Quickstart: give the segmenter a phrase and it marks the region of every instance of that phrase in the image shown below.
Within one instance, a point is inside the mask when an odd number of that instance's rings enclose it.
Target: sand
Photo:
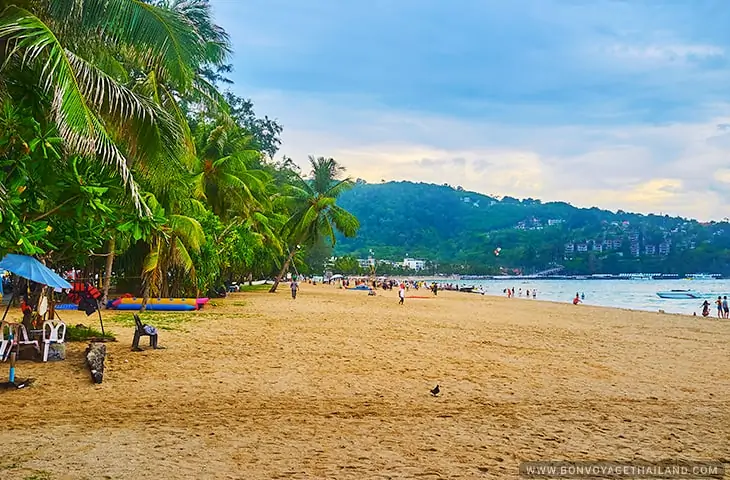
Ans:
[[[444,292],[432,299],[409,299],[399,307],[395,291],[368,297],[366,292],[343,291],[327,286],[303,285],[299,298],[293,302],[286,287],[276,294],[240,293],[190,316],[196,320],[160,334],[166,350],[130,352],[132,329],[114,324],[114,314],[107,314],[107,324],[120,340],[110,345],[104,384],[93,385],[81,359],[85,344],[70,344],[67,361],[45,364],[21,361],[17,375],[38,379],[28,390],[0,393],[0,479],[84,479],[447,478],[515,478],[520,460],[664,459],[718,459],[730,463],[730,321]],[[63,316],[68,323],[95,322],[76,311]],[[442,396],[432,397],[428,390],[439,383]],[[0,364],[3,378],[8,364]]]

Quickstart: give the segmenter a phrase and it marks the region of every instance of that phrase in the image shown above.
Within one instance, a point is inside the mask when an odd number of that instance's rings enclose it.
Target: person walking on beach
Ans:
[[[293,278],[291,283],[290,285],[292,297],[294,299],[296,299],[297,293],[297,292],[299,288],[298,282]]]
[[[730,318],[730,306],[728,305],[728,301],[727,296],[723,296],[723,300],[722,304],[724,313],[723,318],[727,319]]]
[[[405,287],[402,283],[399,289],[399,305],[403,305],[404,304],[405,294]]]

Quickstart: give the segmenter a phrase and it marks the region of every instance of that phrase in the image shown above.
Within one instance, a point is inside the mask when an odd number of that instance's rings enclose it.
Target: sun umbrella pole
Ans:
[[[16,292],[17,289],[13,288],[13,293],[3,314],[2,320],[0,320],[0,322],[5,320],[9,310],[15,298]]]
[[[105,336],[104,328],[103,323],[101,312],[101,311],[100,307],[97,311],[99,317],[100,323],[101,328],[102,336]]]

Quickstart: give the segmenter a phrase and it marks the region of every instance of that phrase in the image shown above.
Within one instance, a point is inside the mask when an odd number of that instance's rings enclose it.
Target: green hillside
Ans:
[[[517,269],[527,274],[562,264],[571,273],[620,273],[624,272],[683,273],[703,272],[730,273],[730,226],[726,222],[705,224],[677,217],[635,214],[619,211],[615,213],[597,208],[581,209],[562,202],[543,203],[534,199],[495,198],[449,186],[407,182],[371,184],[359,180],[356,187],[342,196],[341,205],[355,214],[362,224],[357,238],[338,239],[335,254],[366,258],[371,249],[378,260],[401,261],[406,255],[427,260],[430,264],[437,264],[440,272],[487,273]],[[496,248],[501,248],[500,255],[495,255]]]

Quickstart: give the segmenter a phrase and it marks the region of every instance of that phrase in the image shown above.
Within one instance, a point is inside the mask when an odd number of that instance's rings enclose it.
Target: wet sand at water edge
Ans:
[[[110,344],[104,384],[94,386],[83,363],[84,342],[69,344],[66,362],[18,364],[18,377],[36,377],[36,384],[25,390],[0,393],[0,479],[72,479],[463,478],[516,478],[520,460],[715,459],[730,463],[730,321],[444,292],[433,298],[406,298],[405,306],[397,306],[397,290],[376,295],[305,284],[295,302],[284,284],[277,294],[239,293],[195,313],[153,313],[192,320],[161,332],[160,342],[167,350],[131,352],[132,327],[116,323],[115,318],[131,318],[131,312],[106,313],[106,325],[120,340]],[[63,312],[66,323],[96,323],[79,312]],[[428,391],[438,382],[443,394],[433,398]],[[0,364],[0,379],[7,379],[7,364]]]

